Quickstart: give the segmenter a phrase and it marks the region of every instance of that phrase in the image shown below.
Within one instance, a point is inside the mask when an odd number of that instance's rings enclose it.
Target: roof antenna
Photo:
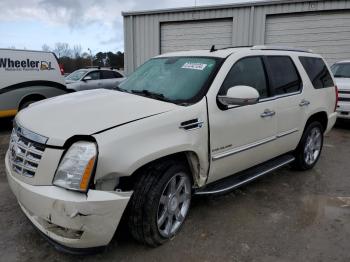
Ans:
[[[215,45],[212,45],[210,51],[210,52],[214,52],[218,50],[217,49],[216,50]]]

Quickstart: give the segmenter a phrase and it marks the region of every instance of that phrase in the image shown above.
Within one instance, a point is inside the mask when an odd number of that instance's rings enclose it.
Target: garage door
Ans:
[[[233,19],[218,19],[216,20],[212,20],[169,23],[161,23],[161,53],[166,53],[168,52],[201,49],[209,49],[214,43],[216,47],[226,47],[232,45],[232,31]]]
[[[322,54],[330,64],[343,59],[350,59],[350,12],[346,11],[342,12],[332,13],[328,12],[301,14],[274,16],[267,17],[266,25],[265,44],[285,45],[304,48],[311,49],[315,52]]]

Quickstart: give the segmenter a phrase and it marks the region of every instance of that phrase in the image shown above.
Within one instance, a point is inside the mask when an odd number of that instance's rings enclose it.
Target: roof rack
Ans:
[[[84,68],[88,69],[92,69],[96,68],[97,69],[101,69],[101,67],[99,66],[88,66]]]
[[[269,50],[286,51],[294,51],[298,52],[313,53],[313,51],[308,49],[298,48],[291,47],[285,46],[275,46],[257,45],[252,47],[252,50]]]
[[[212,45],[211,50],[210,48],[210,52],[215,52],[215,51],[228,49],[235,48],[251,48],[254,46],[250,45],[234,46],[230,46],[219,48],[215,48],[215,45]]]

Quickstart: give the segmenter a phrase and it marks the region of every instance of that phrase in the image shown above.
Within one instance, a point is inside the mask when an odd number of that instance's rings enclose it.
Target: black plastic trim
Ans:
[[[15,90],[29,87],[38,86],[43,86],[50,87],[62,90],[68,93],[70,93],[69,92],[66,86],[57,82],[49,81],[35,80],[37,81],[28,81],[8,86],[1,89],[0,90],[0,94],[2,94]]]
[[[70,254],[73,255],[90,255],[100,253],[104,251],[106,247],[107,246],[103,246],[88,248],[74,248],[63,245],[54,240],[45,234],[40,230],[28,219],[32,224],[34,227],[57,251]]]

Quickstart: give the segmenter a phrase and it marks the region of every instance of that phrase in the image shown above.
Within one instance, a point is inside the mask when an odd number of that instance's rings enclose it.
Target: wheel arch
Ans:
[[[325,132],[327,128],[328,124],[328,117],[326,112],[324,111],[322,111],[315,113],[310,116],[307,121],[304,127],[303,134],[309,124],[315,121],[319,121],[323,128],[323,130],[321,131]]]
[[[38,93],[29,93],[31,94],[27,94],[23,96],[22,96],[18,104],[18,109],[20,109],[22,105],[26,102],[31,101],[38,101],[48,98],[42,94]]]
[[[164,156],[160,157],[149,162],[139,167],[129,176],[120,177],[120,180],[118,185],[118,189],[124,191],[132,190],[133,187],[140,175],[142,170],[152,165],[155,165],[160,162],[172,160],[184,162],[183,163],[189,168],[193,186],[198,186],[200,179],[200,173],[201,167],[199,157],[196,152],[192,151],[182,151],[174,153]]]

